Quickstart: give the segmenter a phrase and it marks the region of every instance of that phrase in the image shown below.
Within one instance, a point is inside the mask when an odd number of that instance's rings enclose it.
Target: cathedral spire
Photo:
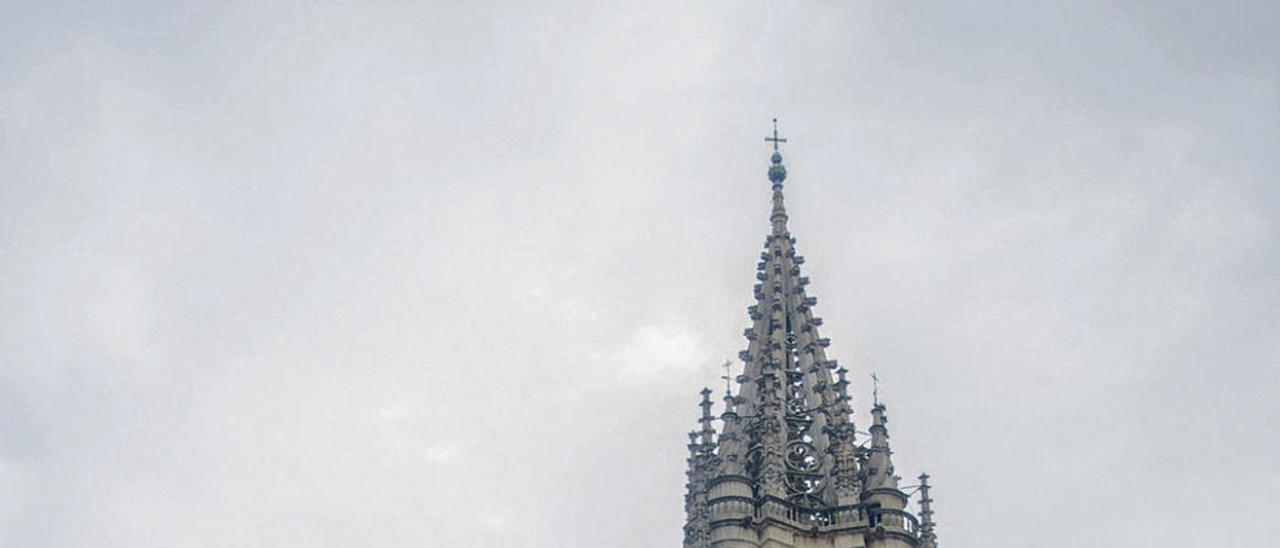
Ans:
[[[876,406],[871,448],[864,451],[858,445],[848,389],[847,370],[825,355],[831,341],[818,333],[823,321],[813,312],[818,300],[808,294],[809,278],[802,275],[803,256],[796,253],[796,241],[789,231],[783,190],[788,174],[778,145],[788,141],[779,136],[775,118],[772,136],[764,139],[773,146],[767,173],[771,186],[770,228],[755,271],[754,304],[747,309],[751,324],[742,334],[748,342],[738,356],[744,364],[735,393],[727,389],[718,438],[711,425],[709,390],[702,391],[702,429],[691,434],[690,483],[685,547],[694,548],[713,540],[717,546],[740,548],[776,545],[771,539],[796,534],[836,537],[869,534],[873,526],[880,526],[879,536],[864,539],[866,548],[917,547],[913,517],[904,510],[906,499],[893,478],[883,406]],[[878,467],[875,474],[867,475],[873,464]]]
[[[856,505],[858,493],[854,429],[849,416],[848,397],[843,391],[847,381],[835,382],[830,372],[839,366],[824,355],[829,341],[817,333],[822,321],[812,313],[817,300],[807,295],[808,278],[800,275],[804,258],[795,253],[795,241],[788,232],[783,186],[787,173],[776,145],[787,141],[777,135],[776,124],[773,136],[765,139],[775,146],[767,173],[772,185],[771,229],[757,267],[756,304],[748,309],[753,325],[744,332],[749,347],[739,355],[745,363],[738,397],[725,400],[736,405],[733,413],[726,415],[721,455],[726,473],[736,462],[753,484],[753,490],[767,506],[771,500],[809,508],[830,504]]]

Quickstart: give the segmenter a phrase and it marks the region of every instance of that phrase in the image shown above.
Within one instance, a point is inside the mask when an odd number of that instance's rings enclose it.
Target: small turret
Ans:
[[[869,430],[872,438],[865,469],[865,485],[864,500],[870,507],[871,523],[877,530],[900,534],[914,529],[906,512],[908,497],[899,487],[899,480],[892,462],[887,425],[887,407],[881,402],[877,402],[872,409],[872,424]],[[888,548],[902,546],[891,537],[878,538],[871,546],[877,548]]]
[[[699,404],[701,408],[701,430],[689,432],[689,441],[688,478],[686,500],[686,522],[684,547],[689,548],[703,548],[709,545],[708,481],[716,467],[714,419],[711,414],[710,389],[705,388],[700,392],[702,399]]]
[[[887,407],[882,403],[876,403],[871,410],[873,421],[869,430],[872,438],[866,469],[866,488],[870,490],[880,488],[897,488],[897,479],[895,475],[891,457],[892,453],[889,443],[889,437],[886,425],[888,421],[886,414]]]

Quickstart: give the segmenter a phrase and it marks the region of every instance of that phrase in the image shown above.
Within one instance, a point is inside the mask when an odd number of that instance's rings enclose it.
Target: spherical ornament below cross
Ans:
[[[768,171],[769,180],[776,184],[782,184],[785,179],[787,174],[786,169],[781,162],[781,156],[779,153],[775,152],[772,159],[773,162]]]

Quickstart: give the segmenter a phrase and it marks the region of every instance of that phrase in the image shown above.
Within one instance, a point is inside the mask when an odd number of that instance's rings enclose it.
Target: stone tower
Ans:
[[[771,228],[757,266],[754,305],[747,308],[752,325],[743,332],[749,346],[738,355],[745,365],[743,374],[737,377],[737,394],[727,391],[717,433],[709,389],[702,390],[700,429],[690,432],[684,548],[935,548],[937,544],[926,474],[918,486],[901,486],[891,458],[886,406],[877,400],[871,410],[872,423],[864,436],[853,424],[846,369],[825,354],[831,340],[819,336],[822,319],[814,315],[815,298],[805,292],[810,279],[801,275],[804,258],[795,252],[795,240],[788,231],[783,186],[787,174],[779,150],[775,118],[771,164],[767,172],[772,185]],[[919,519],[908,510],[909,491],[921,495]]]

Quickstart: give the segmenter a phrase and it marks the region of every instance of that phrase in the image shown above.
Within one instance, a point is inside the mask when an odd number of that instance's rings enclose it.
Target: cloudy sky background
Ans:
[[[537,7],[494,3],[140,2],[0,2],[0,547],[661,547],[680,543],[685,432],[695,425],[697,389],[718,383],[719,364],[742,348],[755,262],[768,227],[767,120],[780,116],[789,171],[788,208],[833,355],[853,370],[859,423],[865,425],[872,370],[880,374],[900,474],[933,474],[942,542],[948,546],[1258,546],[1273,542],[1280,481],[1280,243],[1280,10],[1275,3],[846,2],[639,2]]]

